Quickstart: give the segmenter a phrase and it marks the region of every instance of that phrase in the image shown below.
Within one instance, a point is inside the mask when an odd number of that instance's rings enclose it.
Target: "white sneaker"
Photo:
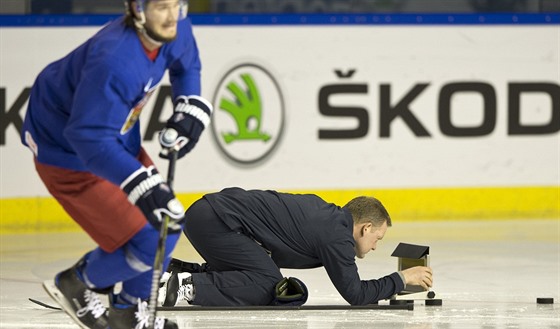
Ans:
[[[163,288],[160,288],[160,295],[163,295],[163,306],[172,307],[177,305],[180,301],[193,302],[195,293],[192,278],[192,274],[187,272],[183,272],[181,273],[172,273]],[[161,291],[165,287],[165,291],[163,294]]]

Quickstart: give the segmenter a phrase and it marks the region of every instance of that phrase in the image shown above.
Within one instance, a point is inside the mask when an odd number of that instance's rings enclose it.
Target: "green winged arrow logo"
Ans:
[[[224,142],[228,144],[238,140],[261,140],[267,142],[272,137],[266,133],[261,131],[262,115],[263,114],[262,107],[261,96],[253,78],[250,74],[241,74],[241,78],[247,88],[241,88],[238,83],[232,81],[227,84],[227,88],[234,97],[234,101],[225,98],[221,98],[219,108],[231,115],[237,126],[237,133],[228,132],[222,134]]]
[[[284,98],[279,84],[272,73],[263,66],[253,63],[242,63],[234,66],[223,75],[216,87],[212,101],[215,109],[211,123],[212,135],[218,147],[226,157],[237,163],[249,165],[258,163],[268,158],[277,147],[283,135],[285,117]]]

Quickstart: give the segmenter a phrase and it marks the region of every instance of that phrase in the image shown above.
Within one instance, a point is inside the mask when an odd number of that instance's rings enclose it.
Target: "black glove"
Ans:
[[[167,121],[166,126],[162,131],[159,139],[162,149],[159,155],[162,158],[169,159],[169,149],[176,147],[178,158],[181,158],[193,149],[198,141],[203,130],[209,125],[213,109],[211,103],[199,96],[179,96],[176,102],[174,112],[170,119]],[[166,134],[169,130],[175,130],[177,134]],[[177,137],[170,141],[169,138],[163,138],[173,135]]]
[[[280,306],[299,306],[304,305],[308,298],[308,290],[305,284],[300,280],[291,276],[290,278],[284,278],[276,284],[275,289],[275,297],[271,305]]]
[[[165,182],[154,166],[141,168],[128,177],[121,185],[121,189],[128,194],[128,200],[133,204],[139,207],[151,225],[159,230],[161,226],[163,216],[169,216],[168,229],[168,233],[175,233],[182,230],[181,226],[184,220],[184,209],[181,203],[176,198],[171,188]]]

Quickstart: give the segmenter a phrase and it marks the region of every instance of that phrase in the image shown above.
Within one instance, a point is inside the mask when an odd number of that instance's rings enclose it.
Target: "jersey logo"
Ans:
[[[125,121],[125,122],[120,131],[120,134],[123,135],[127,133],[136,124],[143,109],[150,97],[154,92],[157,86],[157,84],[151,87],[153,80],[151,77],[150,79],[144,88],[144,95],[140,101],[131,109]]]

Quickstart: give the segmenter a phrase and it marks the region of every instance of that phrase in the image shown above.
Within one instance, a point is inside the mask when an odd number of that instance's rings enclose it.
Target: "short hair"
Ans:
[[[135,26],[134,22],[135,16],[132,7],[132,2],[137,0],[128,0],[126,1],[125,2],[125,17],[124,21],[125,25],[129,27],[133,27]]]
[[[352,215],[354,223],[358,224],[370,222],[377,227],[381,226],[385,222],[387,222],[387,226],[392,226],[391,218],[382,203],[377,199],[373,197],[363,196],[359,196],[349,201],[343,208],[348,210]]]
[[[139,1],[143,1],[142,2],[141,4],[148,5],[146,4],[152,0],[126,0],[124,3],[125,5],[125,15],[124,22],[126,26],[131,27],[136,27],[135,22],[137,18],[133,10],[133,6],[132,2],[135,2],[135,6],[136,4],[137,6]]]

